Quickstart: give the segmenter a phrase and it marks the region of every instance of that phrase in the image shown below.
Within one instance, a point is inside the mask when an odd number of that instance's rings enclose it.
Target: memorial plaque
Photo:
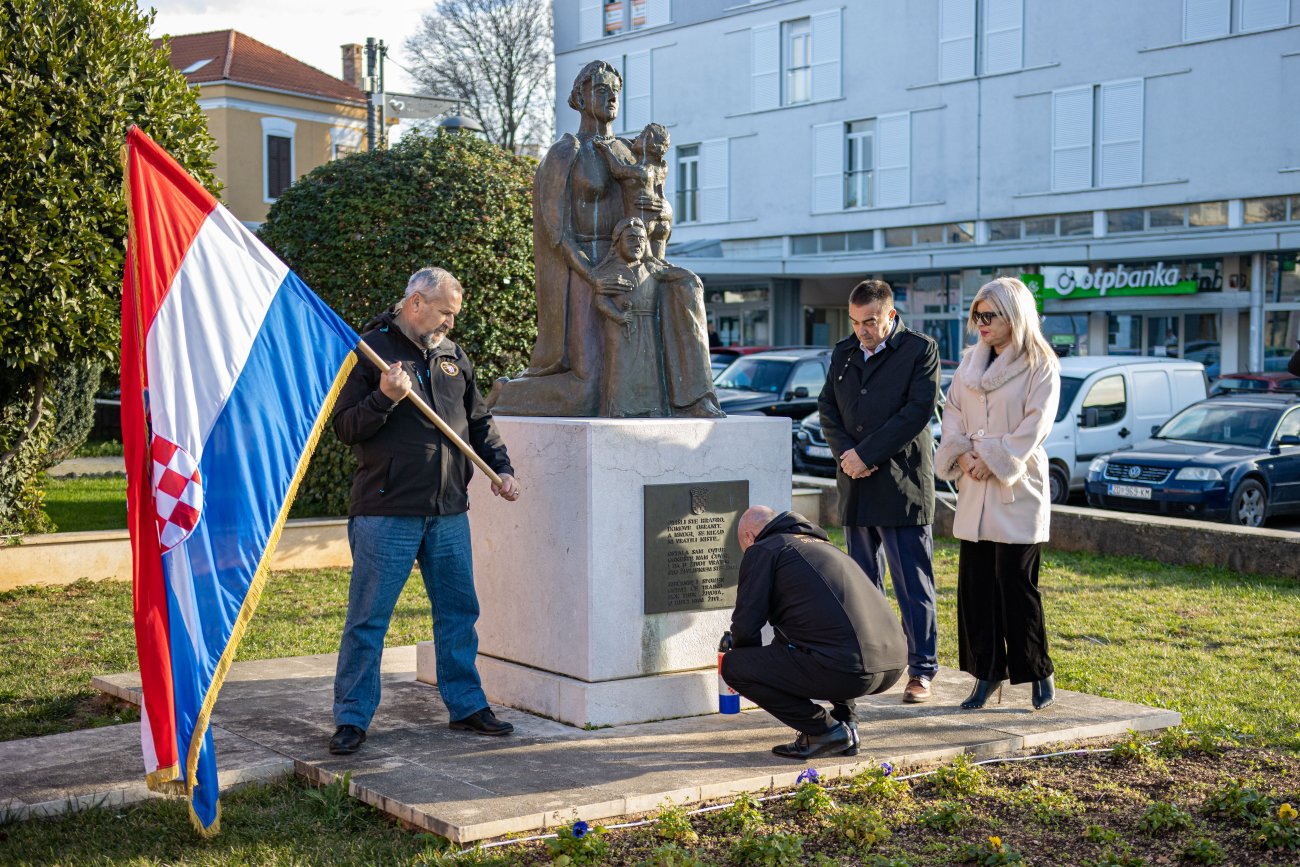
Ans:
[[[736,529],[740,516],[749,506],[749,480],[660,485],[645,485],[644,490],[644,614],[715,609],[734,608],[741,555]]]

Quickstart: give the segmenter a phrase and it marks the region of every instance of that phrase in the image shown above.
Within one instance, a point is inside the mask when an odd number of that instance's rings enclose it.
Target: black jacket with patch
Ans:
[[[929,427],[939,397],[940,369],[937,345],[930,337],[908,329],[900,320],[893,334],[886,340],[887,348],[865,360],[857,335],[848,336],[834,347],[827,381],[819,397],[818,406],[824,435],[836,459],[852,448],[867,466],[878,466],[878,470],[864,479],[853,480],[837,470],[841,522],[843,526],[914,526],[932,524],[934,512],[933,444]]]
[[[341,441],[351,446],[359,464],[352,481],[350,515],[391,515],[422,516],[458,514],[469,510],[467,487],[473,473],[473,464],[408,399],[394,404],[379,389],[381,371],[358,351],[358,359],[337,400],[331,424]],[[419,394],[458,435],[498,474],[513,474],[506,449],[475,382],[473,364],[458,345],[445,338],[437,348],[424,351],[402,333],[389,312],[367,323],[362,339],[389,363],[400,362],[412,380],[412,391]]]
[[[734,647],[760,646],[762,626],[769,621],[776,631],[776,642],[791,644],[820,655],[829,668],[853,674],[875,673],[905,668],[907,661],[907,645],[899,622],[883,594],[848,555],[828,541],[827,533],[796,512],[783,512],[769,523],[742,557],[732,628]]]

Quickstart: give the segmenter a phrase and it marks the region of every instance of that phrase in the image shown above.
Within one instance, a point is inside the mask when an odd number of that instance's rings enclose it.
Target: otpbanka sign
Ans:
[[[1198,281],[1194,279],[1181,279],[1181,271],[1176,267],[1166,267],[1159,261],[1154,267],[1130,269],[1121,264],[1112,269],[1089,269],[1085,267],[1045,267],[1042,274],[1020,275],[1040,303],[1047,300],[1098,298],[1112,297],[1193,294],[1198,291]]]

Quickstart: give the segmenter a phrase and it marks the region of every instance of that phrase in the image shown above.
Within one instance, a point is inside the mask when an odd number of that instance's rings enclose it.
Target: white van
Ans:
[[[1145,440],[1177,411],[1207,396],[1207,379],[1202,363],[1180,359],[1132,356],[1087,356],[1061,358],[1061,398],[1055,423],[1044,447],[1050,460],[1050,490],[1053,503],[1065,503],[1071,489],[1082,489],[1090,462],[1099,454],[1130,448]]]

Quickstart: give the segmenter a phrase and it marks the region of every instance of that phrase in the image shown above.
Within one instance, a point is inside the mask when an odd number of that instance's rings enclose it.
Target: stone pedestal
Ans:
[[[481,476],[471,484],[471,519],[477,589],[481,603],[479,668],[489,700],[577,725],[617,725],[717,711],[716,653],[718,640],[730,623],[730,609],[644,615],[644,486],[747,480],[752,504],[766,504],[781,512],[791,506],[790,420],[782,418],[740,416],[717,420],[673,419],[658,420],[572,419],[498,416],[497,421],[524,492],[516,504],[493,497]],[[417,651],[417,679],[435,683],[433,645],[426,642]]]

